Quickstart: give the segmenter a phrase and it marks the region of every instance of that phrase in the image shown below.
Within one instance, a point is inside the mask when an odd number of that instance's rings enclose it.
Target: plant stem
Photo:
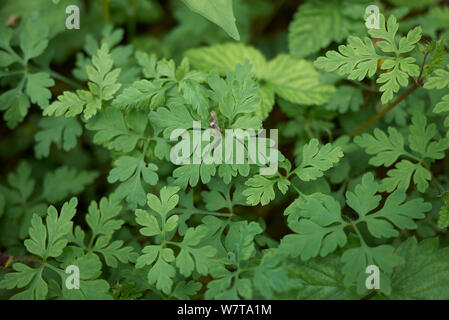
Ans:
[[[49,69],[48,69],[44,71],[48,73],[52,76],[52,77],[65,83],[71,86],[76,89],[84,89],[83,86],[76,82],[54,71]]]
[[[128,19],[128,34],[131,39],[135,38],[136,30],[136,0],[129,0],[129,5],[131,9],[130,15]]]
[[[355,231],[357,236],[359,237],[360,241],[362,247],[368,247],[368,246],[365,241],[363,237],[355,223],[352,220],[351,222],[347,224],[352,227]]]
[[[419,87],[419,83],[414,83],[414,85],[410,88],[387,107],[363,124],[358,128],[351,132],[349,135],[351,138],[357,135],[369,127],[378,120],[380,119],[387,113],[407,97],[412,93]]]
[[[110,13],[109,4],[109,0],[103,0],[104,17],[105,23],[108,24],[110,23]]]
[[[387,113],[413,92],[419,87],[423,86],[423,75],[427,57],[429,53],[427,50],[424,56],[423,63],[421,64],[419,76],[415,79],[413,77],[414,85],[387,107],[380,112],[375,116],[363,124],[358,128],[350,133],[349,135],[351,138],[357,135],[373,124],[375,122],[383,117]]]

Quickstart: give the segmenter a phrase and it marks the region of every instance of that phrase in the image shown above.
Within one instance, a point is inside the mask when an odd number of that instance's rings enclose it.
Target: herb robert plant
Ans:
[[[364,19],[366,1],[360,0],[249,0],[171,1],[5,0],[0,3],[0,110],[3,118],[0,130],[0,299],[449,299],[449,258],[448,239],[449,211],[448,129],[449,125],[449,8],[444,0],[391,0],[374,3],[380,12],[378,29],[366,29]],[[269,175],[260,175],[260,163],[203,163],[174,165],[170,160],[171,132],[177,128],[191,132],[194,121],[220,132],[230,129],[278,129],[278,169]],[[71,4],[80,8],[80,29],[65,29],[65,8]],[[366,268],[372,264],[380,269],[380,288],[366,288]],[[76,266],[80,269],[79,289],[67,288],[67,266]]]

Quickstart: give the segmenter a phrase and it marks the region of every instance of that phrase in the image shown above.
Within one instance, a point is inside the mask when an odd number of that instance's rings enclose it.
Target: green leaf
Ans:
[[[386,23],[383,15],[379,15],[380,29],[370,29],[368,32],[373,39],[377,39],[382,41],[376,42],[376,46],[384,53],[389,54],[394,54],[394,56],[386,55],[379,55],[372,41],[367,36],[363,40],[358,37],[349,36],[347,45],[339,45],[338,51],[328,51],[325,57],[319,57],[315,62],[315,66],[329,72],[337,71],[339,75],[346,76],[352,80],[363,80],[366,76],[371,77],[375,74],[379,60],[384,59],[380,70],[388,70],[380,75],[376,81],[382,84],[379,90],[383,93],[381,100],[383,104],[389,102],[401,87],[407,87],[409,77],[415,77],[419,75],[419,67],[415,62],[415,58],[411,57],[403,57],[402,54],[410,52],[415,49],[416,43],[420,40],[422,31],[419,26],[408,32],[407,36],[400,39],[398,44],[396,40],[396,36],[399,26],[395,17],[391,15]]]
[[[331,143],[319,148],[319,141],[316,139],[312,139],[308,144],[303,147],[302,154],[302,160],[300,165],[293,171],[301,180],[306,181],[314,180],[318,178],[323,176],[325,170],[326,171],[338,163],[343,156],[343,153],[340,147],[332,147]]]
[[[255,222],[241,221],[239,222],[233,222],[230,227],[225,239],[225,245],[229,259],[229,264],[233,264],[234,268],[238,268],[241,264],[251,259],[256,253],[256,249],[254,243],[254,237],[262,232],[260,225]],[[211,274],[214,279],[208,283],[205,295],[205,299],[238,299],[240,296],[246,299],[251,299],[253,295],[251,280],[247,278],[243,278],[239,272],[232,272],[223,267],[218,265],[211,269]]]
[[[156,111],[150,113],[149,118],[151,123],[155,128],[156,135],[157,134],[162,131],[165,138],[169,138],[173,130],[178,129],[191,129],[194,120],[191,114],[184,104],[178,103],[169,103],[167,108],[163,107],[157,108]]]
[[[415,113],[412,118],[412,124],[409,128],[410,134],[408,138],[410,147],[412,150],[420,154],[423,158],[437,159],[441,159],[445,156],[444,151],[449,148],[449,139],[445,138],[441,139],[437,139],[439,138],[437,127],[434,123],[427,125],[427,120],[424,115],[419,113]],[[438,141],[431,141],[436,140]]]
[[[36,23],[36,21],[28,20],[25,25],[23,30],[20,34],[20,39],[19,41],[20,47],[24,55],[25,61],[39,56],[43,53],[46,48],[48,44],[47,38],[49,33],[49,28],[46,24],[42,23]]]
[[[321,49],[326,47],[333,41],[341,41],[348,33],[346,25],[347,21],[341,12],[341,3],[337,2],[314,1],[304,3],[299,6],[289,27],[288,40],[289,38],[289,49],[293,56],[298,58],[305,57]]]
[[[120,183],[115,192],[120,199],[126,198],[127,201],[132,204],[138,204],[143,205],[145,202],[145,192],[144,187],[142,184],[142,180],[151,185],[155,185],[158,180],[158,176],[156,172],[159,168],[154,164],[145,162],[142,156],[138,155],[134,156],[120,156],[114,163],[114,167],[110,172],[107,179],[110,184],[119,181]]]
[[[449,110],[449,94],[444,96],[443,96],[442,100],[436,104],[433,110],[434,113],[441,113],[448,112]]]
[[[92,184],[92,183],[98,175],[98,173],[93,171],[79,171],[73,168],[63,166],[52,172],[47,173],[43,182],[43,191],[42,196],[51,203],[55,203],[65,199],[70,195],[76,195],[82,192],[86,186]],[[65,182],[70,181],[70,184]]]
[[[327,102],[331,94],[336,90],[332,85],[325,84],[321,82],[319,73],[315,69],[311,63],[305,60],[296,59],[286,54],[280,54],[268,63],[267,69],[264,79],[274,91],[279,96],[293,103],[304,105],[320,105]]]
[[[110,243],[109,237],[105,236],[99,236],[94,245],[93,250],[103,255],[106,265],[112,268],[117,268],[119,261],[124,264],[135,261],[137,255],[134,251],[132,247],[127,246],[123,246],[124,242],[121,240],[117,240]]]
[[[94,201],[91,202],[88,209],[88,213],[86,216],[86,221],[91,230],[92,230],[93,236],[100,235],[111,236],[116,231],[120,229],[124,222],[124,221],[120,219],[116,219],[122,209],[120,205],[115,201],[111,198],[102,198],[99,203],[99,205]]]
[[[244,64],[247,59],[252,66],[252,71],[256,76],[257,78],[261,79],[265,73],[266,65],[266,60],[262,53],[258,49],[238,43],[227,43],[225,44],[219,44],[212,46],[192,49],[188,50],[185,54],[191,64],[200,70],[209,71],[213,70],[219,73],[220,75],[225,76],[230,69],[232,72],[237,64]]]
[[[250,205],[256,205],[260,203],[262,206],[266,205],[272,201],[275,197],[274,187],[276,184],[283,194],[287,191],[290,184],[288,180],[282,177],[267,177],[259,175],[255,175],[246,181],[245,185],[249,187],[242,192],[242,195],[247,197],[247,203]]]
[[[206,227],[200,225],[195,228],[188,228],[185,234],[183,241],[177,244],[181,249],[176,259],[176,265],[179,269],[180,273],[186,277],[190,276],[195,269],[200,275],[207,275],[213,263],[210,259],[215,256],[216,252],[215,248],[209,245],[203,246],[198,246],[201,240],[206,236],[208,231]]]
[[[151,215],[146,211],[142,210],[136,210],[136,222],[140,225],[144,227],[139,230],[140,233],[145,236],[153,236],[162,234],[162,229],[161,231],[160,226],[155,216]]]
[[[114,105],[121,109],[131,108],[142,109],[146,110],[147,109],[154,110],[164,102],[165,98],[165,93],[167,89],[161,86],[162,83],[154,81],[152,82],[144,79],[135,82],[129,87],[124,90],[113,102]]]
[[[347,285],[357,281],[357,291],[362,292],[366,290],[365,284],[366,276],[365,270],[368,265],[374,265],[380,268],[383,272],[380,273],[380,279],[379,283],[380,287],[380,291],[387,294],[391,294],[391,283],[390,278],[387,274],[391,273],[395,267],[404,263],[404,259],[400,256],[391,245],[381,245],[380,246],[374,247],[363,246],[349,249],[344,252],[341,259],[344,264],[342,270],[345,276],[344,283]]]
[[[341,45],[338,47],[338,51],[327,51],[325,57],[319,57],[313,64],[318,68],[330,72],[337,71],[338,75],[346,76],[352,80],[363,80],[366,76],[371,77],[375,74],[377,68],[377,64],[380,57],[377,53],[371,40],[367,36],[363,40],[357,37],[349,36],[346,45]]]
[[[174,208],[175,208],[179,200],[179,196],[177,194],[180,188],[176,187],[163,187],[160,192],[160,198],[152,194],[147,194],[147,203],[150,208],[159,213],[162,218],[166,217],[169,212]]]
[[[21,122],[22,122],[27,114],[30,107],[30,102],[27,96],[23,92],[18,89],[12,89],[0,95],[0,110],[5,111],[3,117],[6,122],[9,128],[13,129]]]
[[[94,116],[102,107],[104,101],[108,101],[113,99],[116,92],[120,89],[121,85],[117,80],[120,73],[120,69],[112,69],[114,62],[109,51],[108,45],[105,42],[92,58],[92,65],[86,66],[86,71],[88,75],[89,82],[88,83],[89,91],[83,90],[78,90],[74,93],[69,91],[64,91],[63,95],[58,96],[58,100],[46,107],[43,113],[45,116],[54,115],[59,116],[64,115],[67,117],[72,117],[82,113],[87,120]]]
[[[232,0],[183,0],[184,3],[193,11],[200,14],[209,20],[213,22],[222,28],[231,37],[236,40],[240,40],[240,36],[235,23],[235,19],[232,6]]]
[[[178,282],[175,288],[173,289],[172,296],[177,298],[181,300],[188,300],[190,296],[194,296],[201,288],[202,287],[201,283],[191,280],[193,281],[185,282],[187,281],[182,281]]]
[[[363,102],[363,96],[361,90],[358,89],[351,86],[344,85],[340,85],[335,93],[330,96],[326,109],[331,110],[335,110],[341,113],[345,113],[350,110],[355,112],[359,111],[359,109]]]
[[[39,119],[39,126],[40,130],[36,133],[35,138],[36,143],[34,147],[36,157],[39,159],[48,157],[50,150],[51,144],[54,143],[60,148],[66,151],[73,149],[77,143],[77,138],[81,136],[82,132],[82,128],[77,119],[73,118],[57,117],[50,117],[46,118]]]
[[[120,73],[121,69],[113,69],[114,62],[109,52],[108,44],[103,44],[101,47],[93,57],[92,62],[93,66],[87,66],[86,70],[89,80],[89,90],[101,100],[107,101],[112,99],[122,84],[117,83],[117,79]]]
[[[284,215],[288,215],[288,226],[296,233],[287,235],[281,240],[280,249],[294,257],[300,256],[302,260],[307,260],[318,255],[323,257],[334,251],[339,247],[343,247],[347,243],[347,238],[343,230],[346,224],[341,217],[341,209],[339,203],[330,196],[319,193],[315,193],[296,200],[285,210]]]
[[[102,264],[98,256],[93,253],[87,253],[87,254],[66,259],[62,265],[64,269],[69,265],[74,265],[78,267],[80,272],[80,286],[78,290],[69,290],[65,284],[66,280],[69,275],[62,270],[58,272],[63,281],[62,292],[64,299],[71,300],[108,300],[112,298],[109,293],[110,287],[109,283],[103,279],[98,279],[101,273]]]
[[[425,168],[422,165],[413,163],[407,160],[403,160],[396,164],[394,169],[389,170],[387,174],[389,177],[384,178],[380,190],[390,192],[397,188],[404,189],[405,191],[409,187],[412,176],[413,176],[413,180],[417,187],[420,192],[425,192],[429,185],[429,181],[431,180],[431,173]]]
[[[5,51],[0,51],[0,67],[7,67],[15,62],[16,62],[16,58],[9,53]]]
[[[395,268],[391,278],[392,288],[391,299],[448,299],[449,295],[448,287],[449,277],[448,258],[449,252],[449,248],[438,249],[439,243],[437,238],[426,239],[418,243],[415,238],[409,238],[398,247],[396,253],[405,259],[405,264]]]
[[[55,82],[52,78],[50,78],[49,74],[45,72],[39,72],[37,73],[28,73],[26,76],[27,81],[25,90],[27,94],[30,98],[33,103],[37,103],[42,109],[48,106],[51,95],[51,91],[46,88],[54,86]]]
[[[217,72],[211,72],[208,79],[208,82],[213,91],[212,99],[216,101],[222,114],[232,122],[234,122],[235,117],[240,114],[247,114],[256,112],[261,102],[261,100],[258,94],[259,88],[257,82],[253,81],[253,76],[251,72],[251,66],[246,60],[244,65],[236,64],[234,73],[229,72],[227,75],[226,80],[221,79]]]
[[[136,111],[129,112],[125,115],[119,110],[115,108],[109,108],[102,112],[88,122],[86,126],[88,130],[96,131],[93,139],[95,143],[100,144],[111,150],[120,151],[127,153],[133,151],[136,147],[137,143],[145,138],[144,134],[147,126],[147,118],[143,113]]]
[[[353,287],[345,285],[343,280],[344,276],[342,272],[342,264],[339,255],[332,254],[323,258],[317,257],[304,262],[299,259],[295,259],[287,262],[287,266],[288,270],[294,279],[298,279],[301,283],[292,290],[296,295],[292,296],[296,299],[325,300],[360,299],[360,295],[358,295]]]
[[[45,108],[43,115],[46,116],[56,115],[57,116],[65,115],[65,117],[73,117],[83,112],[83,110],[87,102],[83,98],[83,94],[87,97],[91,97],[87,91],[79,90],[75,93],[66,90],[62,95],[57,96],[57,101],[55,101]]]
[[[254,275],[252,279],[252,284],[265,299],[272,299],[282,292],[284,292],[293,286],[289,277],[288,270],[283,266],[284,258],[283,254],[279,254],[279,250],[265,250],[260,263],[254,270]]]
[[[418,198],[406,201],[406,195],[404,189],[398,189],[388,196],[382,208],[374,213],[369,213],[378,207],[381,197],[375,194],[379,186],[375,181],[372,174],[368,173],[362,177],[362,183],[356,186],[355,192],[348,191],[346,194],[347,204],[358,213],[359,218],[355,223],[365,222],[370,233],[375,237],[379,238],[383,237],[388,238],[400,235],[394,228],[394,226],[400,229],[408,229],[410,230],[418,228],[413,219],[421,219],[425,217],[424,213],[430,211],[431,205],[420,198]]]
[[[402,155],[406,153],[404,146],[404,138],[394,127],[388,127],[388,135],[384,132],[377,128],[375,128],[372,135],[365,133],[354,138],[354,142],[365,149],[366,153],[371,155],[375,154],[377,156],[370,158],[369,163],[375,166],[385,165],[386,166],[390,166]]]
[[[435,5],[440,1],[438,0],[390,0],[388,1],[398,7],[418,8],[421,8],[433,5]]]
[[[199,69],[209,71],[213,70],[225,76],[229,70],[234,70],[237,64],[243,64],[247,59],[252,66],[252,71],[261,83],[260,88],[260,94],[262,98],[262,104],[257,112],[261,119],[265,119],[274,104],[274,93],[292,102],[300,104],[309,105],[315,104],[319,105],[328,101],[330,95],[335,91],[333,86],[325,84],[320,81],[320,75],[314,68],[312,64],[305,60],[296,59],[288,55],[284,54],[279,55],[268,63],[260,51],[251,47],[238,44],[228,43],[230,44],[218,45],[197,49],[191,49],[186,54],[192,64]]]
[[[420,192],[424,192],[428,187],[428,183],[431,179],[431,174],[422,162],[426,158],[432,161],[444,157],[444,151],[449,148],[449,140],[446,138],[440,138],[435,124],[427,125],[427,121],[424,115],[414,112],[412,118],[412,123],[409,127],[408,144],[413,153],[406,150],[403,135],[393,128],[388,127],[388,135],[376,128],[374,130],[374,136],[369,134],[364,134],[355,138],[354,141],[360,146],[366,149],[366,153],[377,156],[371,158],[369,163],[375,166],[383,165],[387,167],[392,165],[401,157],[406,157],[411,158],[417,162],[402,160],[396,164],[394,169],[389,170],[387,174],[388,177],[383,180],[381,190],[390,192],[397,188],[408,189],[412,177],[415,184]]]
[[[68,240],[67,236],[72,232],[73,223],[71,220],[76,213],[77,199],[73,197],[69,202],[65,202],[62,208],[59,216],[55,206],[50,206],[47,211],[46,222],[44,226],[41,216],[35,215],[33,216],[31,222],[31,227],[29,232],[30,236],[24,243],[28,251],[41,257],[45,260],[50,257],[57,257],[62,254],[62,250],[66,247]]]
[[[449,225],[449,194],[447,193],[446,192],[443,196],[443,201],[444,201],[439,211],[438,227],[442,229],[444,229],[448,227]]]
[[[444,69],[437,69],[439,70],[435,70],[427,80],[424,85],[424,88],[429,89],[442,89],[449,86],[449,71],[448,71]],[[446,67],[449,68],[449,65]]]
[[[42,278],[42,274],[43,268],[39,268],[33,269],[24,264],[20,263],[14,263],[13,268],[15,272],[8,273],[3,280],[0,281],[0,288],[6,289],[21,288],[28,286],[25,290],[19,293],[12,296],[11,299],[18,300],[42,300],[46,298],[48,291],[48,286]]]
[[[173,278],[175,275],[175,269],[170,263],[175,259],[172,250],[167,248],[163,248],[159,253],[159,256],[156,262],[148,273],[148,282],[151,284],[156,284],[156,288],[169,295],[173,284]],[[145,247],[143,251],[144,253],[149,254],[144,250],[149,247]]]

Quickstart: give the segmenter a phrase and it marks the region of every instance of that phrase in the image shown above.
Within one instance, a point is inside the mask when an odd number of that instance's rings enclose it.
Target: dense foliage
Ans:
[[[369,2],[362,0],[181,0],[5,0],[0,3],[0,108],[3,118],[0,125],[0,299],[449,299],[449,159],[447,155],[449,147],[449,3],[437,0],[394,0]],[[174,143],[169,137],[175,128],[194,132],[193,121],[199,121],[202,128],[235,129],[279,129],[279,168],[274,174],[262,175],[259,170],[265,163],[216,164],[212,163],[173,164],[169,157]],[[66,6],[80,7],[80,29],[66,29]],[[66,267],[74,265],[80,268],[80,290],[66,287]],[[380,289],[367,289],[365,281],[369,264],[380,268]],[[378,28],[366,29],[366,5],[377,5],[380,11]]]

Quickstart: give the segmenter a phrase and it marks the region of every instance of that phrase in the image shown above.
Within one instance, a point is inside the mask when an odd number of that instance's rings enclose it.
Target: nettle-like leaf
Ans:
[[[142,255],[138,257],[136,264],[136,268],[141,268],[145,266],[150,266],[148,273],[148,283],[155,284],[157,288],[166,294],[168,294],[172,291],[173,279],[176,273],[176,268],[179,270],[180,274],[186,277],[190,276],[194,270],[200,274],[207,275],[212,264],[211,258],[215,256],[216,252],[215,248],[209,245],[201,246],[200,242],[207,235],[208,231],[206,226],[201,225],[195,228],[190,228],[186,230],[183,240],[180,242],[171,241],[178,226],[178,215],[174,214],[170,216],[170,212],[177,206],[179,199],[178,193],[179,187],[163,187],[160,192],[160,198],[152,194],[147,194],[147,205],[152,210],[151,213],[145,210],[138,209],[136,212],[136,222],[141,226],[140,233],[145,236],[150,237],[158,236],[157,244],[145,246],[142,251]],[[179,249],[179,253],[175,257],[174,253],[173,246]]]
[[[119,68],[113,69],[114,62],[109,51],[108,45],[104,43],[92,59],[92,65],[85,66],[89,81],[88,83],[89,91],[79,89],[74,93],[66,90],[62,95],[58,96],[58,100],[46,107],[43,114],[47,116],[54,115],[58,116],[73,117],[83,113],[85,119],[87,120],[94,116],[102,107],[104,101],[109,101],[113,99],[115,94],[121,86],[117,81],[121,70]]]
[[[439,249],[439,242],[437,238],[431,238],[423,240],[418,243],[415,238],[409,238],[400,245],[396,251],[406,262],[394,270],[391,279],[392,292],[389,298],[394,299],[446,299],[448,295],[446,288],[449,278],[447,265],[448,261],[447,257],[449,253],[447,248]]]
[[[359,299],[360,295],[358,294],[353,286],[344,284],[344,276],[341,271],[342,267],[342,263],[339,255],[333,254],[324,257],[315,258],[305,262],[298,259],[288,259],[286,262],[286,267],[291,275],[291,277],[299,283],[290,291],[288,296],[291,296],[296,299],[320,300],[347,299]]]
[[[426,117],[419,113],[415,113],[412,118],[412,123],[409,129],[408,142],[409,152],[406,148],[405,138],[399,131],[391,127],[388,128],[388,135],[379,129],[374,129],[373,135],[365,133],[360,136],[355,137],[354,142],[363,148],[369,155],[376,155],[370,159],[369,163],[375,166],[390,166],[396,163],[394,170],[390,169],[387,174],[389,176],[383,179],[381,189],[386,191],[391,192],[397,188],[408,189],[413,176],[413,180],[419,192],[425,192],[427,189],[432,176],[427,166],[435,161],[444,157],[444,151],[449,148],[449,140],[446,138],[441,138],[435,124],[427,124]],[[399,159],[403,159],[399,162],[395,162]]]
[[[363,16],[365,8],[360,5],[363,2],[358,3],[353,1],[333,1],[332,3],[324,1],[312,1],[300,5],[292,21],[289,26],[289,31],[288,35],[289,41],[289,49],[293,56],[298,58],[305,57],[321,49],[326,47],[333,41],[340,42],[352,32],[356,31],[358,33],[363,30],[363,26],[359,21],[355,21],[353,17],[357,15]]]
[[[240,36],[237,27],[235,23],[235,18],[233,12],[232,4],[232,0],[182,0],[191,10],[200,14],[209,20],[213,22],[219,26],[230,36],[236,40],[240,40]]]
[[[275,94],[291,102],[304,105],[319,105],[328,101],[329,97],[335,90],[333,86],[323,83],[320,79],[319,73],[314,68],[308,61],[294,58],[286,54],[282,54],[267,62],[262,53],[256,49],[245,45],[228,43],[230,44],[217,45],[198,49],[191,49],[186,54],[192,64],[199,69],[208,71],[214,70],[223,75],[227,74],[227,70],[234,70],[237,64],[241,64],[248,60],[252,66],[252,70],[260,84],[260,94],[262,98],[262,103],[257,113],[261,119],[265,119],[268,115],[272,108],[275,100]]]
[[[409,77],[417,77],[419,74],[419,66],[415,63],[416,59],[408,55],[415,49],[416,45],[421,38],[421,28],[417,27],[408,32],[407,36],[401,38],[397,43],[396,36],[399,26],[395,17],[391,15],[386,23],[383,15],[380,15],[380,29],[370,29],[368,32],[372,38],[381,40],[374,45],[372,40],[367,37],[362,39],[355,36],[350,36],[346,45],[340,45],[338,51],[328,51],[325,57],[320,57],[315,61],[314,65],[318,68],[331,72],[335,71],[340,75],[345,76],[349,79],[354,80],[362,80],[366,77],[373,77],[377,70],[379,60],[384,59],[380,69],[385,71],[377,78],[376,82],[382,84],[380,88],[382,95],[381,101],[384,104],[392,100],[401,87],[406,87],[409,82]],[[377,47],[381,50],[382,54],[377,53]]]

